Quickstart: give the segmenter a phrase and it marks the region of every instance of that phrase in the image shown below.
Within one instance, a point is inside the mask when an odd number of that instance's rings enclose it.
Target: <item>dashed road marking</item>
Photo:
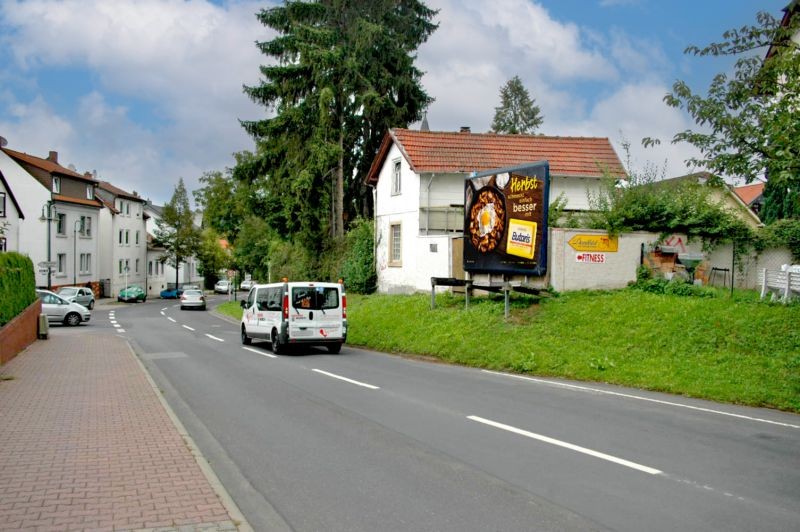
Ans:
[[[187,325],[183,324],[182,327],[191,331],[195,331],[195,329]]]
[[[215,340],[219,342],[224,342],[224,339],[219,338],[207,333],[205,335],[211,339]]]
[[[374,390],[381,389],[377,386],[376,386],[358,381],[345,377],[317,369],[312,369],[312,371],[343,381],[359,386]]]

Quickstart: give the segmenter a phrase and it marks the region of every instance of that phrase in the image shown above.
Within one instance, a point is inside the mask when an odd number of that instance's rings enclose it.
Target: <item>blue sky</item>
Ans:
[[[223,170],[233,164],[232,153],[254,147],[237,120],[262,118],[267,111],[249,102],[240,87],[258,82],[258,66],[265,61],[252,43],[273,37],[255,18],[254,13],[272,4],[264,1],[148,0],[0,0],[0,135],[7,139],[9,148],[41,156],[55,149],[62,164],[71,164],[80,172],[96,170],[100,178],[159,202],[168,201],[180,176],[192,191],[205,171]],[[518,74],[545,115],[541,134],[610,137],[622,158],[621,138],[630,140],[634,169],[653,164],[669,177],[689,172],[683,161],[694,153],[690,146],[665,144],[655,149],[642,149],[639,140],[647,135],[667,140],[677,131],[694,126],[688,115],[665,106],[661,100],[676,79],[684,79],[696,90],[704,92],[714,74],[731,68],[732,61],[684,56],[685,46],[719,41],[724,30],[754,23],[756,10],[765,10],[779,17],[788,0],[538,0],[428,0],[428,5],[439,10],[439,29],[418,52],[418,66],[426,72],[422,83],[435,101],[427,112],[431,129],[446,131],[469,125],[474,132],[488,131],[502,84]]]

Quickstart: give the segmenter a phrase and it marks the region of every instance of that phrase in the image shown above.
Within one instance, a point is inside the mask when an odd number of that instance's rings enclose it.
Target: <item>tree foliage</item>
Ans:
[[[201,230],[198,249],[196,253],[196,257],[199,261],[198,273],[205,278],[206,287],[212,287],[214,283],[218,280],[219,272],[222,270],[228,269],[231,264],[231,258],[227,252],[220,243],[220,236],[211,226]]]
[[[688,162],[721,175],[744,178],[748,183],[759,177],[767,177],[768,183],[765,198],[764,217],[767,222],[780,218],[800,216],[800,76],[800,55],[797,42],[791,40],[800,30],[800,15],[795,15],[785,27],[768,13],[760,12],[757,16],[757,24],[727,31],[723,35],[724,41],[703,47],[689,46],[685,52],[698,56],[738,56],[731,76],[721,73],[715,76],[705,97],[696,93],[683,81],[676,82],[664,100],[670,106],[687,110],[702,129],[698,131],[687,130],[676,134],[671,142],[688,142],[700,150],[702,157],[692,159]],[[645,144],[656,143],[654,139],[645,139]]]
[[[298,238],[313,251],[323,249],[326,236],[343,237],[346,220],[368,207],[369,196],[362,182],[386,130],[391,127],[404,127],[420,118],[430,99],[420,85],[421,73],[414,65],[415,51],[437,27],[431,20],[435,13],[418,0],[289,1],[280,6],[262,10],[258,16],[260,21],[278,34],[273,40],[258,43],[259,48],[271,61],[261,68],[262,80],[257,86],[246,86],[245,91],[254,101],[275,112],[275,117],[242,123],[259,145],[255,158],[241,161],[241,173],[264,178],[263,188],[265,200],[278,208],[269,224],[289,237]]]
[[[534,101],[518,76],[514,76],[500,89],[501,105],[495,108],[495,114],[491,128],[493,132],[512,134],[533,134],[538,127],[544,122],[539,106],[535,105]]]
[[[154,235],[157,243],[164,247],[167,260],[176,269],[176,287],[179,282],[178,272],[180,264],[184,262],[186,258],[190,257],[198,252],[200,241],[199,231],[194,224],[194,215],[190,207],[187,192],[182,177],[176,186],[172,197],[168,203],[164,205],[162,216],[157,222],[157,227]]]

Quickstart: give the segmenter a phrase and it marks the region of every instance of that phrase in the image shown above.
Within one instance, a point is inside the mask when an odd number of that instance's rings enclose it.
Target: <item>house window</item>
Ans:
[[[125,230],[125,244],[128,245],[129,245],[129,230]]]
[[[118,272],[120,275],[123,273],[124,263],[124,262],[121,258],[118,262]]]
[[[399,195],[401,192],[401,162],[398,160],[393,163],[392,182],[392,186],[391,195]]]
[[[57,256],[57,275],[66,275],[66,258],[67,260],[66,254],[60,252]]]
[[[93,185],[86,185],[86,198],[90,200],[94,199],[94,189]]]
[[[130,202],[125,202],[126,214],[128,216],[130,216]]]
[[[135,271],[137,274],[139,273],[140,259],[137,258],[135,261]]]
[[[148,261],[148,275],[151,276],[152,276],[153,272],[153,263],[152,261]]]
[[[87,253],[82,253],[80,256],[80,274],[89,274],[91,271],[91,254]]]
[[[5,237],[0,237],[0,252],[4,252],[7,251],[7,241]]]
[[[402,266],[402,252],[401,229],[401,224],[391,224],[390,227],[389,256],[389,266]]]
[[[4,192],[0,192],[0,217],[6,218],[6,195]]]
[[[135,244],[138,246],[140,243],[140,231],[137,230],[135,234]]]
[[[118,236],[119,245],[122,245],[123,243],[123,230],[120,229],[119,232],[119,238]]]
[[[52,179],[52,192],[58,194],[62,193],[61,192],[61,182],[60,177],[54,176]]]
[[[91,217],[87,216],[80,216],[80,228],[81,226],[80,232],[82,236],[91,237]]]
[[[57,213],[56,222],[56,233],[59,235],[66,235],[66,213]]]

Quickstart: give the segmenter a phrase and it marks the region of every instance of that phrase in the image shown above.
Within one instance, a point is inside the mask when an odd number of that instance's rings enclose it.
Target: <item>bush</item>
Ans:
[[[33,264],[29,257],[13,252],[0,253],[0,326],[5,325],[36,300],[35,287],[35,280]]]
[[[359,218],[352,225],[346,237],[346,246],[343,263],[341,267],[341,275],[344,279],[347,289],[356,293],[367,294],[374,292],[377,287],[377,276],[374,255],[374,227],[371,220]]]

